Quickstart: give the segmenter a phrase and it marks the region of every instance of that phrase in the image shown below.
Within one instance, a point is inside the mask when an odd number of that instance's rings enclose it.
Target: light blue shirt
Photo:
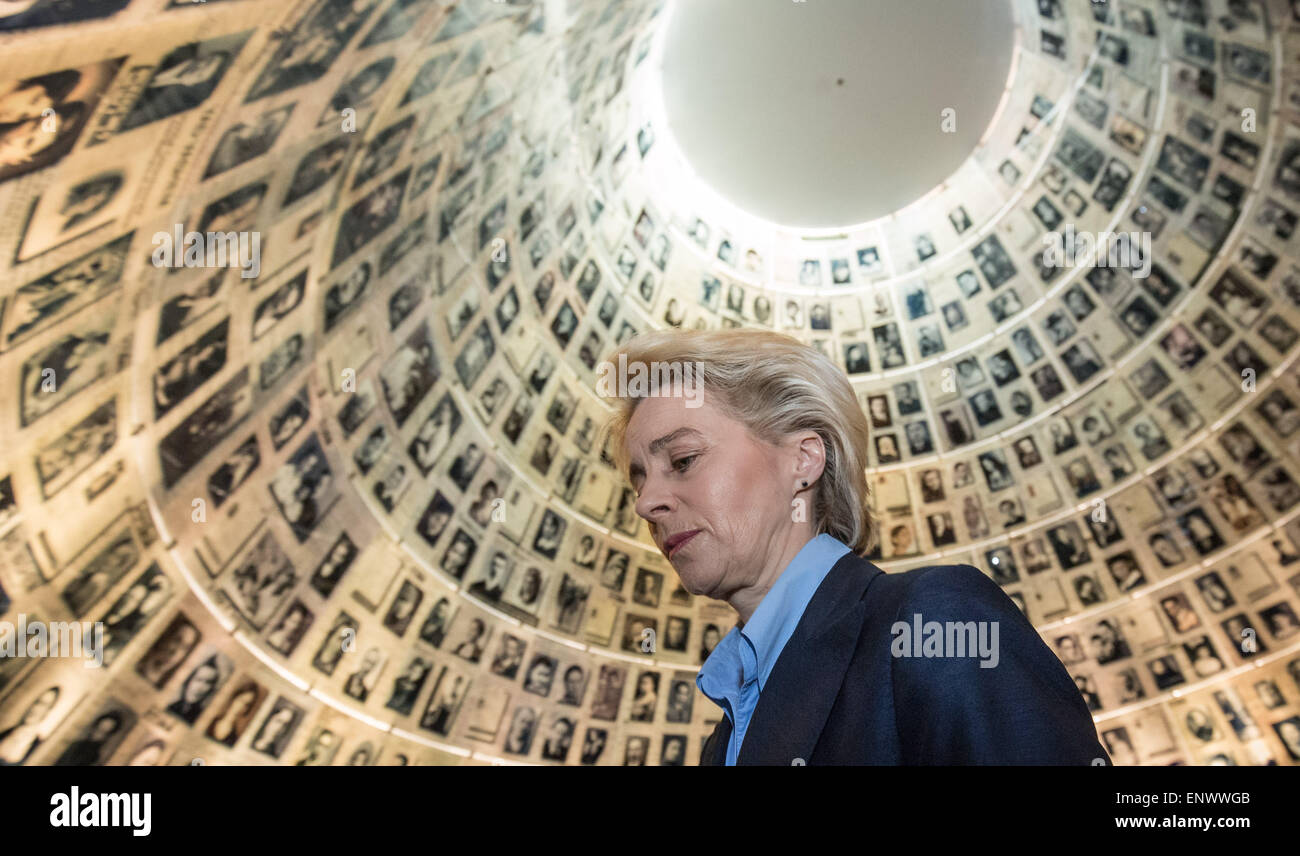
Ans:
[[[727,750],[726,765],[735,765],[749,723],[761,693],[780,654],[799,623],[812,597],[831,568],[851,548],[833,536],[823,532],[805,544],[790,562],[755,610],[746,624],[734,627],[718,644],[702,666],[697,677],[697,688],[725,711],[733,726]]]

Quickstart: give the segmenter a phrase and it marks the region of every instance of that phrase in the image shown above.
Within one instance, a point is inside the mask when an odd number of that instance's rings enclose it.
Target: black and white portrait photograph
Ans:
[[[269,492],[299,543],[305,541],[338,497],[338,488],[334,481],[334,475],[317,435],[313,433],[276,472],[268,483]]]
[[[223,591],[242,617],[257,630],[263,629],[271,616],[277,612],[300,578],[272,532],[267,531],[257,539],[254,545],[231,566]]]
[[[385,399],[397,425],[402,426],[440,376],[441,370],[427,326],[421,323],[380,370],[379,377]]]
[[[268,712],[251,739],[249,745],[252,750],[274,759],[279,759],[304,718],[305,711],[280,695]]]
[[[399,215],[409,171],[405,170],[379,185],[345,211],[340,222],[330,261],[330,266],[333,270],[353,255],[396,221]]]
[[[369,262],[364,262],[339,279],[325,290],[323,307],[324,327],[326,331],[330,331],[344,319],[358,310],[363,300],[369,296],[372,269]]]
[[[194,724],[199,716],[203,713],[229,678],[233,667],[233,662],[222,654],[214,653],[200,660],[181,682],[175,697],[165,708],[166,712],[190,724]]]
[[[302,601],[294,599],[265,636],[267,646],[285,656],[291,656],[315,619],[315,614]]]
[[[182,613],[178,613],[151,646],[136,663],[135,670],[140,677],[159,690],[167,683],[202,640],[202,635],[194,624]]]

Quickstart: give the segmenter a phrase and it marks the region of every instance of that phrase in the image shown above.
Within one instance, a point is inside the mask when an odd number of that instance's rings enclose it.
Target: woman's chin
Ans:
[[[698,563],[680,558],[670,561],[680,580],[684,589],[692,595],[708,597],[718,581],[711,579],[702,579],[697,576]]]

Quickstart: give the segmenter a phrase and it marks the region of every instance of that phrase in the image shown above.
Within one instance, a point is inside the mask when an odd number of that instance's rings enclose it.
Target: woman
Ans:
[[[151,740],[138,749],[128,762],[126,766],[156,766],[161,760],[166,748],[162,740]]]
[[[495,502],[500,496],[500,490],[495,480],[487,480],[480,488],[480,496],[470,507],[469,512],[470,516],[479,526],[486,527],[491,523],[491,515]]]
[[[288,735],[295,724],[295,714],[292,708],[286,706],[277,708],[266,720],[253,740],[251,745],[254,750],[278,758],[283,748],[283,741]]]
[[[451,719],[459,703],[464,681],[463,677],[457,676],[450,690],[437,697],[436,703],[431,701],[421,722],[421,727],[443,735],[447,734]]]
[[[296,601],[293,606],[284,614],[279,623],[266,637],[268,646],[287,656],[292,653],[292,649],[296,646],[302,632],[306,630],[311,617],[306,607]]]
[[[360,666],[347,680],[344,685],[344,693],[357,700],[365,702],[377,679],[384,660],[383,653],[377,648],[371,647],[364,654]]]
[[[205,708],[223,681],[222,671],[215,654],[194,669],[183,683],[178,698],[166,707],[167,711],[189,723],[193,724]]]
[[[444,597],[435,604],[421,628],[419,635],[422,640],[436,648],[440,647],[447,629],[447,617],[450,607],[449,600]]]
[[[469,589],[471,593],[481,598],[496,601],[500,599],[512,569],[512,563],[505,552],[499,550],[494,552],[488,564],[485,577],[472,584]]]
[[[713,650],[697,676],[697,686],[726,713],[702,751],[701,764],[1109,764],[1086,704],[1066,671],[1013,601],[983,573],[969,565],[947,565],[887,574],[862,557],[875,543],[874,522],[868,503],[869,427],[847,377],[819,350],[782,334],[742,329],[708,331],[657,330],[635,337],[609,360],[650,370],[673,364],[697,366],[698,387],[685,396],[681,384],[639,398],[625,385],[609,429],[619,468],[636,491],[635,510],[689,592],[727,602],[740,620]],[[901,616],[920,621],[986,622],[1000,629],[1002,658],[997,668],[983,668],[975,656],[911,657],[899,649]]]
[[[514,597],[518,605],[522,607],[529,608],[536,604],[542,588],[542,577],[541,572],[537,567],[531,566],[525,571]]]
[[[53,766],[94,766],[100,764],[111,741],[114,746],[118,742],[112,739],[123,730],[124,725],[129,728],[122,713],[118,711],[110,711],[97,717],[92,724],[80,738],[71,742],[55,762]]]
[[[91,72],[89,77],[77,70],[66,70],[0,85],[0,181],[30,172],[55,161],[73,145],[89,115],[91,103],[80,98],[93,98],[93,91],[100,83],[100,73]],[[11,3],[0,3],[0,22],[9,18],[4,8]],[[53,125],[47,121],[50,117],[57,119]]]
[[[48,718],[57,705],[61,692],[60,686],[50,686],[31,702],[18,722],[6,729],[0,731],[0,766],[19,766],[25,763],[41,744],[47,735],[45,731]]]
[[[553,722],[549,733],[543,744],[542,757],[547,760],[562,761],[566,759],[570,747],[574,729],[573,721],[564,717],[560,717]]]
[[[532,708],[520,707],[516,711],[503,748],[505,752],[518,755],[527,755],[531,746],[538,715]]]
[[[477,662],[481,657],[483,649],[482,639],[486,630],[486,625],[481,619],[473,618],[465,639],[454,649],[453,653],[472,662]]]
[[[638,679],[637,689],[632,704],[631,720],[648,722],[653,721],[657,700],[657,675],[650,672],[643,672]]]
[[[225,707],[207,728],[207,735],[224,745],[233,747],[246,728],[261,698],[261,690],[255,682],[248,681],[239,688],[228,700]]]

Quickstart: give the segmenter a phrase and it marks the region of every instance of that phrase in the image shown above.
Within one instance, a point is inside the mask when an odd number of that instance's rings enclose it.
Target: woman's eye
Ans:
[[[674,468],[683,469],[689,466],[689,462],[694,460],[699,455],[690,455],[673,461]],[[680,466],[684,463],[686,463],[686,467]]]

